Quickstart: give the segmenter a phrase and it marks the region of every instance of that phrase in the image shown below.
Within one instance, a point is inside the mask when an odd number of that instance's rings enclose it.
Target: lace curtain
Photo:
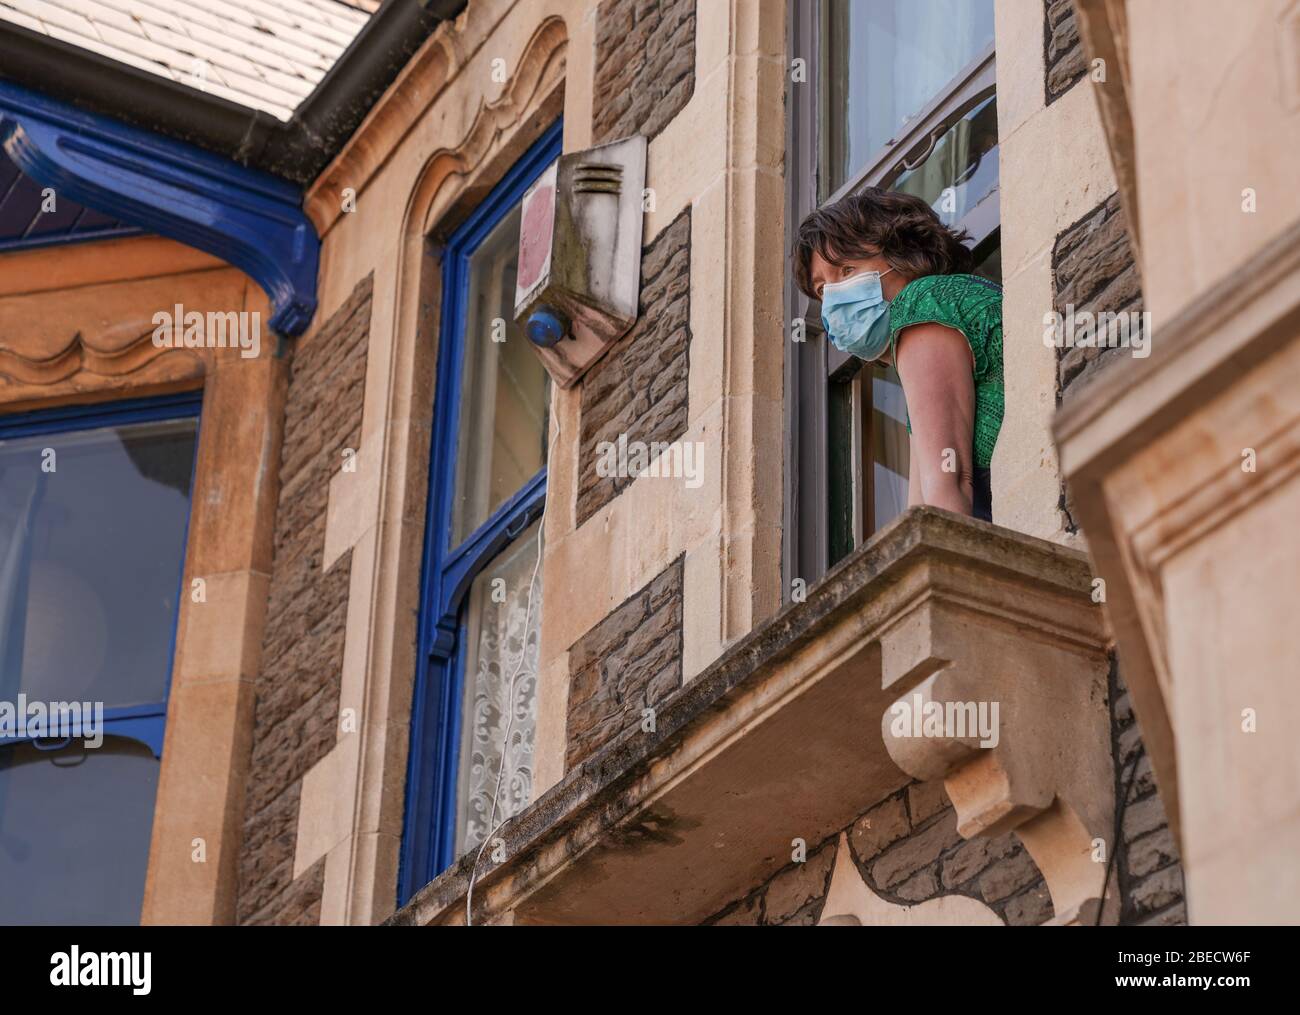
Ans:
[[[457,820],[457,856],[481,845],[488,833],[493,801],[504,754],[505,768],[493,824],[498,825],[527,806],[532,796],[539,633],[542,603],[540,574],[534,587],[531,619],[525,630],[530,583],[539,549],[535,523],[475,580],[469,595],[467,626],[467,649]],[[513,695],[509,685],[514,675]]]

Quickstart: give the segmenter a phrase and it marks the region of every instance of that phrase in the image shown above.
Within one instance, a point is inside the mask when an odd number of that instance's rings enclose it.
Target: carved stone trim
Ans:
[[[13,350],[0,347],[0,392],[9,385],[45,387],[72,380],[76,387],[82,373],[96,378],[119,378],[135,374],[144,378],[160,375],[169,380],[185,377],[201,377],[204,371],[204,356],[197,350],[161,348],[153,345],[151,328],[119,348],[101,348],[77,332],[58,353],[42,358],[28,358]],[[156,362],[165,357],[167,361],[164,365]]]
[[[560,97],[557,90],[565,78],[567,35],[562,19],[550,18],[539,26],[527,44],[518,64],[499,98],[481,105],[467,134],[457,145],[438,149],[427,161],[419,190],[428,202],[424,222],[424,232],[429,235],[452,202],[443,198],[443,188],[452,177],[464,177],[484,162],[503,137],[515,130],[527,113],[536,109],[545,96]],[[558,103],[553,111],[558,115]]]
[[[342,191],[349,187],[359,194],[391,156],[394,151],[462,70],[467,58],[457,56],[455,27],[445,25],[430,40],[379,102],[338,157],[309,190],[304,208],[322,236],[328,231],[342,213]],[[465,175],[502,132],[510,129],[542,90],[564,76],[563,56],[568,37],[562,18],[551,16],[538,25],[498,100],[482,103],[465,138],[455,146],[438,150],[428,164],[444,177],[454,171]]]

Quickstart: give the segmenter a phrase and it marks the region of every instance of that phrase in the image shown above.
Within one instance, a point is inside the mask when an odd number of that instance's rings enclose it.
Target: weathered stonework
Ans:
[[[276,519],[274,558],[261,671],[258,678],[254,733],[240,862],[239,923],[317,923],[323,882],[323,863],[293,878],[301,777],[335,746],[351,559],[350,551],[323,570],[329,478],[341,467],[343,450],[359,448],[373,279],[369,275],[335,314],[295,352],[286,406],[284,449],[280,465],[280,496]]]
[[[1157,791],[1152,765],[1144,746],[1128,693],[1116,669],[1112,672],[1111,693],[1118,806],[1122,809],[1120,847],[1116,857],[1118,880],[1122,902],[1120,923],[1127,924],[1183,925],[1187,923],[1182,866],[1162,801]],[[1127,785],[1127,804],[1121,802]]]
[[[1079,33],[1073,0],[1046,0],[1044,23],[1045,81],[1046,101],[1049,105],[1067,91],[1083,77],[1087,69],[1086,57]]]
[[[633,718],[499,831],[507,859],[475,879],[473,922],[560,925],[699,924],[768,882],[786,866],[795,837],[807,842],[809,858],[876,806],[925,776],[903,774],[911,767],[932,767],[871,729],[938,659],[961,660],[921,682],[932,700],[972,700],[984,686],[1019,719],[989,752],[967,751],[958,759],[953,822],[993,840],[1012,829],[1051,885],[1059,915],[1073,913],[1102,872],[1076,849],[1094,826],[1113,828],[1113,772],[1105,694],[1107,665],[1101,610],[1089,598],[1091,567],[1081,552],[931,508],[915,507],[866,542],[794,604],[732,645],[714,663],[656,703],[653,730]],[[847,847],[836,852],[828,899],[861,922],[995,924],[1002,918],[983,900],[953,893],[907,908],[870,893]],[[463,923],[473,856],[466,856],[425,886],[390,921],[396,925]],[[943,805],[932,787],[920,787],[907,804],[908,829],[933,835]],[[1020,896],[1024,870],[1010,862],[984,878],[984,889],[999,901]],[[782,897],[781,909],[797,915],[821,893],[806,867]],[[949,759],[963,746],[949,738],[927,738]],[[1018,624],[1032,625],[1036,638],[1017,637]],[[1050,758],[1034,750],[1044,740],[1056,746]],[[1005,816],[1007,827],[995,827],[989,806]],[[972,864],[968,880],[996,865]],[[761,787],[760,805],[747,787]]]
[[[1130,245],[1125,219],[1118,193],[1114,193],[1081,219],[1060,233],[1053,248],[1052,267],[1055,311],[1064,316],[1072,306],[1074,313],[1142,313],[1143,305],[1140,278]],[[1090,347],[1058,348],[1057,405],[1063,404],[1072,389],[1076,391],[1105,364],[1130,354],[1125,348]],[[1077,531],[1068,488],[1062,483],[1061,506],[1066,515],[1068,531]]]
[[[602,442],[617,443],[620,437],[649,444],[676,441],[687,429],[690,333],[690,252],[691,220],[689,208],[670,225],[644,250],[638,320],[634,327],[585,377],[582,390],[579,483],[577,497],[577,520],[580,525],[634,481],[634,477],[600,476],[598,470]]]
[[[853,824],[844,829],[853,861],[868,888],[887,903],[904,907],[951,895],[961,895],[984,903],[1009,925],[1039,925],[1053,917],[1052,902],[1045,882],[1034,862],[1014,834],[966,840],[957,832],[955,812],[939,782],[913,782],[862,814]],[[805,863],[793,863],[706,923],[722,925],[814,925],[821,919],[838,847],[839,832],[809,852]]]
[[[1116,192],[1058,236],[1053,249],[1052,262],[1055,310],[1063,315],[1072,304],[1075,314],[1083,312],[1142,312],[1143,306],[1140,277],[1130,249],[1125,217]],[[1058,349],[1058,404],[1063,401],[1069,388],[1092,375],[1106,361],[1130,353],[1124,348],[1075,347]]]
[[[652,138],[689,102],[694,86],[696,0],[605,0],[600,4],[597,26],[596,72],[594,85],[593,138],[596,143],[617,140],[640,132]]]
[[[642,717],[642,710],[654,706],[682,685],[682,623],[683,561],[680,557],[644,588],[627,600],[578,641],[570,650],[571,682],[568,707],[566,768],[573,768]]]

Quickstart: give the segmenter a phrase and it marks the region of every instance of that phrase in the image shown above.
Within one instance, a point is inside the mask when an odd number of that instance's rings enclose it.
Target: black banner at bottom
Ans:
[[[335,1006],[353,999],[370,1004],[389,993],[488,985],[494,990],[529,991],[540,1000],[556,990],[613,999],[637,993],[652,1003],[696,1002],[713,994],[733,1004],[752,993],[772,1004],[771,987],[788,982],[806,991],[860,994],[866,979],[876,988],[891,988],[891,1000],[1006,1002],[996,984],[1019,992],[1041,986],[1081,1000],[1102,996],[1202,995],[1227,1003],[1253,991],[1286,989],[1295,928],[858,928],[856,933],[739,933],[722,927],[688,945],[657,928],[599,928],[599,937],[586,937],[590,928],[531,928],[542,933],[464,933],[462,928],[45,928],[0,928],[5,995],[11,1001],[63,996],[81,1002],[103,999],[260,1003],[282,995],[302,1004],[316,998]],[[664,933],[651,944],[640,934]]]

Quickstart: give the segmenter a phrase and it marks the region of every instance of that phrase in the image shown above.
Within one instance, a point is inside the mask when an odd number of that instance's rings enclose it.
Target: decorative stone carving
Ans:
[[[201,377],[204,371],[204,356],[201,350],[159,348],[151,342],[152,326],[119,348],[105,348],[77,332],[59,351],[45,357],[29,357],[0,345],[0,392],[9,386],[41,388],[76,379],[81,374],[94,375],[86,380],[89,387],[98,379],[120,378],[133,374],[133,383],[171,381]]]
[[[342,191],[347,187],[359,194],[450,81],[463,72],[464,55],[456,51],[452,35],[436,33],[370,113],[366,128],[358,132],[308,193],[304,208],[323,236],[342,212]],[[564,79],[567,33],[562,18],[552,17],[543,20],[529,40],[498,97],[481,101],[465,137],[455,146],[439,148],[430,155],[419,189],[427,192],[432,182],[435,195],[447,178],[467,176],[527,112],[533,111],[538,97],[554,89]],[[439,202],[426,224],[442,214],[446,207]]]
[[[976,596],[969,593],[919,602],[883,637],[884,687],[910,687],[885,713],[881,721],[882,737],[892,759],[915,779],[942,779],[958,815],[958,829],[965,838],[1016,832],[1045,876],[1058,917],[1101,895],[1113,833],[1113,782],[1105,659],[1098,609],[1044,595],[1035,600],[1038,624],[996,622],[1001,596],[995,581]]]

